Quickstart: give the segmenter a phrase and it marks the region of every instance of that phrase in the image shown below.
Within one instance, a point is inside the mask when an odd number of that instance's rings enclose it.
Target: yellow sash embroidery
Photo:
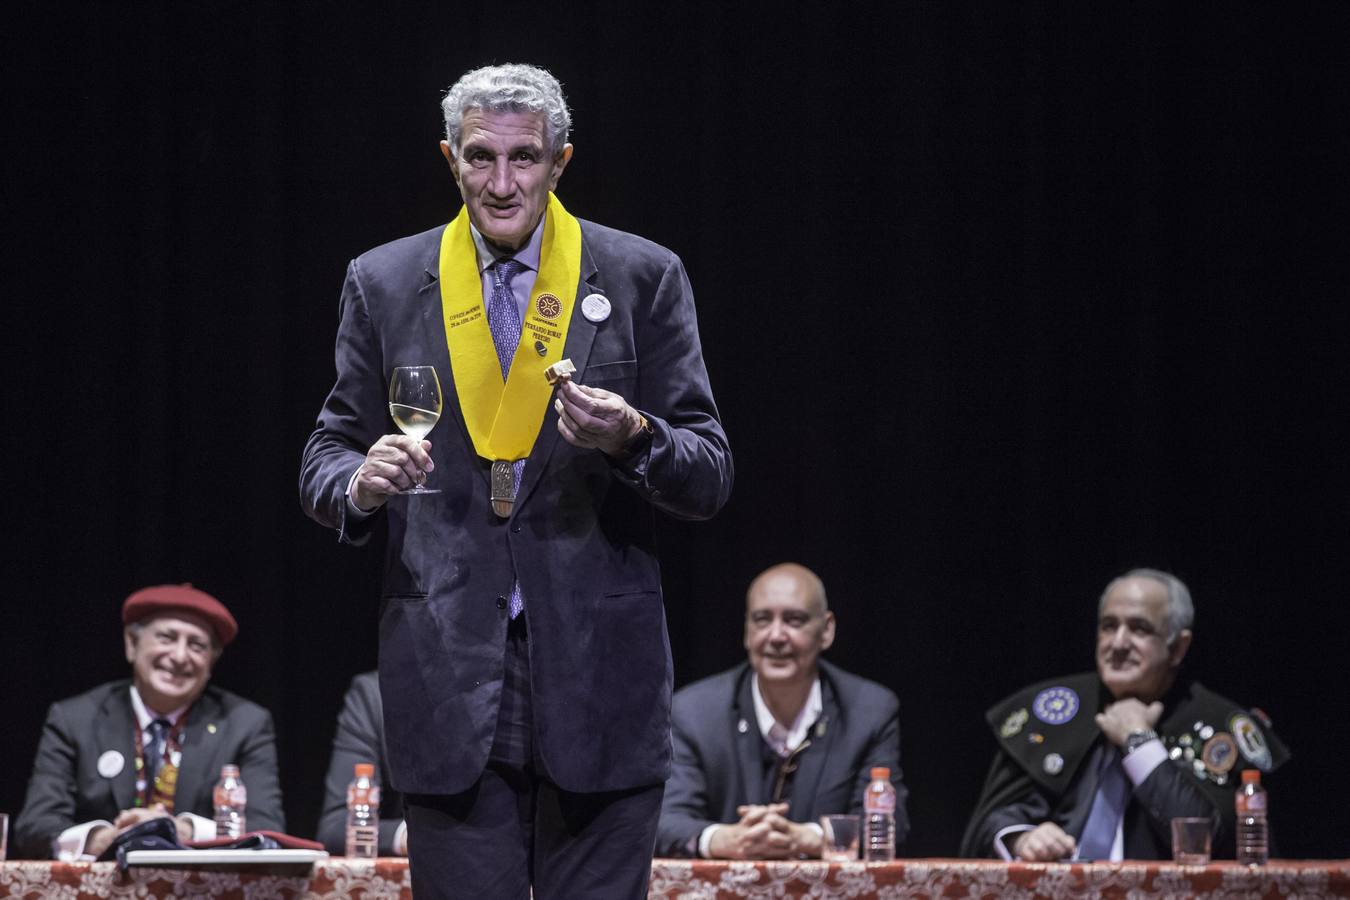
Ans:
[[[444,230],[440,249],[439,272],[442,306],[449,353],[460,407],[476,452],[485,459],[514,461],[528,456],[539,431],[553,391],[542,372],[562,357],[580,275],[581,231],[577,221],[550,192],[542,239],[540,269],[522,325],[522,330],[505,385],[487,319],[476,253],[466,208]]]

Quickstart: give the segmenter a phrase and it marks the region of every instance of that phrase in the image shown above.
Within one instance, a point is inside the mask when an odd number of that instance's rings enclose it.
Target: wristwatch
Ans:
[[[1123,753],[1127,756],[1148,742],[1158,739],[1158,734],[1152,729],[1146,729],[1132,731],[1127,735]]]
[[[655,431],[645,416],[639,413],[639,427],[636,433],[621,447],[616,456],[619,460],[627,460],[644,452],[651,442]]]

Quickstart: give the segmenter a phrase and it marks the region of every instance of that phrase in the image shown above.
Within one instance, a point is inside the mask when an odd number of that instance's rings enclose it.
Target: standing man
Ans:
[[[995,856],[1032,861],[1170,859],[1172,817],[1209,817],[1215,858],[1233,858],[1235,827],[1234,790],[1245,767],[1270,772],[1289,756],[1261,713],[1246,709],[1179,675],[1191,641],[1194,610],[1189,589],[1173,575],[1152,569],[1135,569],[1110,582],[1100,600],[1096,647],[1097,671],[1038,684],[1013,694],[985,714],[1000,746],[962,844],[962,856]]]
[[[133,592],[122,605],[124,648],[132,678],[108,683],[50,706],[13,842],[21,855],[69,860],[98,858],[120,833],[147,819],[173,816],[181,842],[215,838],[212,791],[223,764],[238,764],[249,793],[246,820],[248,829],[285,831],[272,719],[264,708],[209,683],[214,665],[239,630],[233,615],[216,598],[189,585],[160,585]]]
[[[659,855],[750,859],[820,857],[823,832],[815,822],[824,814],[863,812],[863,794],[873,766],[889,767],[896,790],[895,839],[898,846],[907,836],[906,792],[899,766],[899,699],[887,688],[841,670],[818,658],[833,642],[836,624],[819,577],[801,565],[786,562],[766,570],[753,581],[747,594],[744,642],[749,662],[681,689],[674,697],[674,769],[663,804],[658,840]]]
[[[646,240],[572,217],[552,193],[572,156],[569,113],[556,78],[535,66],[502,65],[467,72],[443,98],[447,139],[440,145],[465,204],[453,223],[372,250],[350,263],[342,298],[336,357],[337,378],[304,453],[300,490],[306,512],[350,543],[363,543],[378,524],[388,529],[379,666],[392,786],[404,792],[414,890],[421,897],[536,897],[645,897],[663,783],[669,774],[671,664],[653,535],[653,508],[684,519],[709,518],[725,503],[732,483],[731,455],[708,385],[688,279],[676,255]],[[428,442],[389,433],[388,385],[394,366],[434,365],[444,390],[443,417]],[[564,358],[575,364],[575,376],[551,389],[543,370]],[[400,491],[424,482],[437,494],[400,497]]]

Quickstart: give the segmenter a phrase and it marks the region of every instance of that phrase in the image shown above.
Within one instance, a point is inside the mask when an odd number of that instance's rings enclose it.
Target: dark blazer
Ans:
[[[121,680],[99,686],[87,693],[52,704],[45,722],[23,808],[14,827],[14,846],[22,857],[49,858],[53,839],[71,825],[100,819],[111,821],[135,803],[135,716],[130,695],[130,680]],[[272,719],[265,709],[223,689],[209,685],[190,710],[182,738],[182,756],[175,797],[175,810],[213,818],[212,791],[224,764],[237,763],[248,792],[246,823],[247,829],[285,831]],[[120,752],[124,761],[119,773],[107,779],[97,771],[100,756],[109,750]]]
[[[731,455],[713,401],[701,352],[690,286],[678,257],[649,241],[584,221],[581,278],[564,354],[577,366],[576,382],[615,391],[644,413],[655,431],[649,451],[625,466],[598,451],[575,448],[559,437],[551,404],[527,464],[511,518],[501,521],[489,506],[489,462],[476,456],[463,424],[446,342],[437,272],[442,227],[374,249],[350,263],[342,296],[336,355],[337,379],[304,452],[299,488],[306,512],[350,543],[362,543],[379,526],[387,529],[379,655],[391,784],[408,793],[448,794],[466,790],[485,769],[499,711],[511,581],[517,577],[526,603],[536,745],[551,779],[566,790],[591,793],[659,783],[669,775],[671,662],[653,534],[653,508],[687,520],[710,517],[725,503],[732,483]],[[345,490],[369,447],[392,427],[387,410],[388,376],[394,366],[435,364],[445,397],[441,421],[431,435],[435,495],[392,499],[366,520],[348,519]],[[592,292],[607,296],[613,311],[599,324],[583,318],[580,299]]]
[[[708,825],[738,822],[737,805],[769,803],[762,773],[763,740],[755,717],[749,664],[744,664],[684,687],[674,696],[674,769],[664,795],[656,848],[658,856],[686,856],[696,851],[697,838]],[[894,693],[880,685],[848,673],[822,660],[820,664],[823,711],[793,781],[788,818],[798,822],[816,821],[823,814],[863,813],[863,795],[873,766],[889,766],[897,794],[895,837],[897,846],[905,840],[909,827],[899,755],[899,702]]]
[[[403,800],[400,792],[385,785],[387,768],[381,702],[376,671],[354,676],[338,717],[329,768],[325,781],[324,803],[319,822],[317,839],[334,855],[345,853],[347,788],[353,777],[355,763],[369,762],[375,766],[375,778],[381,784],[379,840],[378,847],[380,856],[392,856],[394,837],[403,819]]]
[[[1000,746],[961,845],[961,856],[995,857],[994,837],[1004,827],[1053,821],[1077,840],[1085,826],[1096,791],[1096,774],[1089,763],[1103,738],[1093,716],[1113,699],[1094,672],[1043,682],[1018,691],[990,709],[985,716]],[[1258,715],[1194,682],[1178,682],[1163,700],[1165,710],[1156,730],[1174,759],[1161,763],[1141,784],[1134,786],[1123,824],[1124,852],[1127,859],[1171,859],[1170,820],[1174,817],[1211,817],[1215,858],[1233,858],[1235,851],[1234,791],[1244,767],[1271,771],[1288,759],[1288,751],[1272,731],[1257,724]],[[1230,771],[1218,773],[1203,767],[1204,747],[1212,737],[1230,735],[1239,717],[1255,730],[1269,749],[1269,759],[1258,765],[1234,749]],[[1058,724],[1049,724],[1028,713],[1043,691],[1066,688],[1077,697],[1076,713]],[[1062,765],[1046,767],[1045,758],[1055,753]]]

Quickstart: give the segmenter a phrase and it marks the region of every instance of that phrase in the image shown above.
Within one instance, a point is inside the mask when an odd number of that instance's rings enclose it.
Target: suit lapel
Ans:
[[[582,312],[582,298],[593,292],[603,293],[598,283],[598,271],[583,235],[580,279],[562,357],[572,361],[577,370],[574,378],[577,384],[585,384],[585,372],[596,333],[596,325],[585,318]],[[541,428],[525,466],[519,494],[515,506],[517,511],[538,484],[559,437],[557,426],[557,414],[550,399]]]
[[[443,437],[446,424],[458,435],[470,459],[480,461],[468,432],[457,393],[445,330],[444,318],[439,281],[439,257],[440,239],[438,235],[435,252],[425,268],[427,282],[419,292],[422,328],[430,345],[427,351],[441,381],[442,393],[442,415],[438,424]],[[475,466],[485,485],[489,483],[489,468],[485,463]]]
[[[807,815],[794,817],[800,821],[814,821],[820,813],[815,808],[818,784],[827,765],[835,734],[839,729],[838,724],[839,707],[832,684],[825,678],[822,670],[820,677],[822,692],[822,713],[806,737],[812,744],[802,753],[800,767],[793,777],[791,796],[793,812],[804,811]]]
[[[174,802],[176,812],[193,811],[199,798],[208,796],[215,779],[214,767],[224,735],[222,709],[217,699],[209,693],[204,693],[187,713],[187,722],[181,736],[182,750]]]
[[[118,811],[129,809],[135,804],[137,775],[135,764],[136,756],[135,733],[137,722],[131,702],[129,683],[121,682],[110,694],[100,708],[95,726],[95,732],[100,761],[109,750],[122,754],[123,764],[119,772],[109,779],[112,794]]]
[[[756,805],[768,802],[764,792],[762,737],[760,733],[751,692],[751,673],[748,666],[743,670],[736,696],[736,701],[731,711],[731,724],[741,790],[734,795],[744,797],[746,803]]]

